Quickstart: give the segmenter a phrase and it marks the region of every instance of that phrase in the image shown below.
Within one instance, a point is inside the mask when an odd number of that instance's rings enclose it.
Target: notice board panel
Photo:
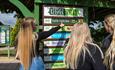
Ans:
[[[80,7],[73,7],[67,6],[51,5],[43,5],[43,13],[42,17],[43,17],[42,21],[43,27],[43,31],[47,31],[53,28],[58,26],[61,23],[65,24],[65,26],[57,31],[57,32],[48,37],[45,41],[44,39],[44,44],[45,46],[43,51],[44,55],[43,59],[44,57],[44,60],[46,69],[50,69],[50,70],[54,69],[58,69],[59,70],[64,68],[67,69],[67,67],[65,63],[64,64],[64,59],[63,52],[64,54],[65,43],[67,39],[67,37],[68,39],[71,33],[71,30],[68,28],[73,28],[71,27],[79,21],[77,20],[84,17],[83,11],[84,13],[84,9]]]
[[[9,38],[10,34],[9,36],[10,31],[10,27],[8,26],[0,26],[0,44],[5,44],[5,45],[9,44]]]
[[[82,8],[72,7],[64,7],[54,6],[56,7],[52,6],[45,6],[43,7],[44,13],[43,15],[45,16],[58,17],[83,17],[83,9]]]

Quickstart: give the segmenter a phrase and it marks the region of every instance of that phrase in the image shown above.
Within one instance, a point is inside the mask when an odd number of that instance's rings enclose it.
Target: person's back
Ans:
[[[85,54],[85,58],[82,56],[84,56],[81,52],[79,63],[77,70],[105,70],[105,67],[102,61],[101,53],[99,49],[96,47],[93,46],[95,45],[88,44],[88,48],[90,53],[91,53],[91,57],[87,51]]]
[[[35,19],[32,17],[27,17],[23,19],[21,24],[20,25],[20,29],[19,31],[17,41],[18,39],[17,44],[17,52],[16,56],[18,56],[21,64],[20,69],[21,70],[45,70],[44,64],[41,57],[40,58],[39,51],[39,42],[44,39],[45,39],[51,35],[56,32],[62,27],[64,26],[64,24],[60,24],[60,25],[56,27],[51,29],[52,30],[41,32],[35,33],[33,32],[35,28]]]
[[[78,22],[80,23],[75,24],[72,29],[70,38],[69,39],[68,43],[64,50],[64,53],[65,61],[67,64],[68,66],[69,64],[70,70],[72,69],[75,70],[105,70],[105,68],[102,61],[103,55],[103,54],[99,46],[93,43],[93,41],[91,37],[90,31],[88,26],[87,23],[82,22]]]
[[[110,35],[104,39],[103,44],[103,46],[102,47],[107,49],[103,52],[105,53],[104,63],[106,66],[107,70],[115,70],[115,14],[109,14],[111,15],[107,15],[104,19],[104,25],[107,32],[111,34]]]
[[[102,41],[102,45],[101,50],[102,48],[103,53],[105,53],[109,47],[112,40],[112,35],[110,34],[106,36]]]

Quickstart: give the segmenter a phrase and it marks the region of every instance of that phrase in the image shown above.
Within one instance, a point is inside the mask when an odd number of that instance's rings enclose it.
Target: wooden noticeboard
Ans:
[[[65,26],[52,35],[50,36],[45,40],[44,41],[44,46],[45,44],[44,51],[44,60],[46,69],[51,69],[49,70],[58,69],[67,69],[66,64],[64,62],[64,55],[63,57],[64,49],[64,45],[66,41],[66,39],[69,37],[70,33],[70,29],[69,31],[68,27],[72,27],[72,25],[76,23],[79,18],[83,18],[84,17],[83,12],[83,8],[75,7],[61,6],[47,5],[43,5],[43,22],[42,22],[44,26],[43,29],[45,31],[47,31],[54,27],[55,27],[61,23],[61,22],[65,24]]]

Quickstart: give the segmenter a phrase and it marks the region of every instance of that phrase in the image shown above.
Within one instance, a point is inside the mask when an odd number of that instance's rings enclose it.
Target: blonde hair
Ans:
[[[112,40],[109,47],[106,52],[105,55],[104,63],[107,67],[108,69],[113,70],[113,64],[115,61],[115,14],[111,14],[106,16],[104,21],[107,22],[104,24],[108,25],[107,28],[111,28],[112,30],[111,31],[113,35]]]
[[[102,55],[103,57],[103,55],[99,47],[97,46],[99,45],[94,44],[92,41],[92,40],[89,28],[87,24],[83,22],[79,21],[81,22],[75,24],[72,29],[73,29],[71,32],[71,34],[68,44],[65,49],[64,52],[65,62],[71,67],[69,68],[76,69],[77,69],[78,66],[81,53],[83,53],[83,60],[85,58],[85,54],[87,51],[89,55],[93,58],[88,48],[88,45],[86,44],[90,44],[93,45],[98,48],[99,48],[100,51]]]
[[[33,48],[32,50],[33,44],[33,34],[32,25],[34,22],[35,21],[34,18],[30,17],[25,17],[27,18],[24,18],[22,22],[20,27],[21,27],[19,32],[18,35],[18,43],[17,47],[18,45],[17,52],[19,55],[19,57],[20,61],[24,68],[24,70],[29,70],[29,65],[30,67],[32,59],[33,55],[32,52],[33,54]]]

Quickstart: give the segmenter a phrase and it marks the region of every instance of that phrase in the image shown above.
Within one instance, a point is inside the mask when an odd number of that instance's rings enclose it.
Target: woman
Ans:
[[[65,61],[67,64],[68,66],[69,64],[70,70],[74,69],[72,70],[105,70],[105,68],[102,61],[103,55],[102,51],[101,50],[98,45],[94,44],[91,37],[90,32],[90,31],[87,24],[82,21],[83,22],[79,22],[73,26],[70,37],[68,43],[68,44],[65,49],[64,52]]]
[[[43,62],[40,56],[39,55],[39,42],[44,39],[48,37],[60,29],[60,27],[63,27],[64,25],[65,24],[61,24],[57,27],[53,28],[50,30],[45,32],[33,33],[33,31],[35,28],[35,23],[34,25],[35,21],[34,18],[30,17],[26,17],[28,18],[24,18],[21,24],[21,26],[20,30],[18,34],[18,38],[17,41],[18,39],[17,48],[17,54],[20,60],[21,64],[20,70],[45,70]]]
[[[110,33],[104,40],[103,43],[103,48],[106,48],[107,49],[105,53],[104,65],[105,64],[107,68],[107,70],[115,70],[115,14],[111,14],[106,16],[104,21],[104,25],[106,29],[106,31]]]

